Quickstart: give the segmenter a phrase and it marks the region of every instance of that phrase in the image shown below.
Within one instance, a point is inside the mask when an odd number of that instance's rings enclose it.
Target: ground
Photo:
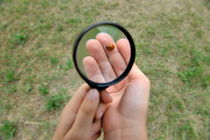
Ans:
[[[71,52],[74,40],[81,30],[93,23],[100,21],[112,21],[117,22],[127,28],[132,35],[135,41],[137,52],[136,62],[139,67],[149,78],[151,82],[151,93],[148,117],[148,127],[149,139],[154,140],[207,140],[209,136],[210,96],[210,13],[210,1],[208,0],[142,0],[120,0],[116,1],[110,0],[38,0],[0,0],[0,117],[0,139],[31,140],[45,140],[51,138],[63,106],[71,97],[76,89],[84,82],[78,75],[73,65]]]

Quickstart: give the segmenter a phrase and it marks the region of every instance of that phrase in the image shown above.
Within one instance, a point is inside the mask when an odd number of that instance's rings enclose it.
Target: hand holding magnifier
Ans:
[[[135,56],[135,46],[132,38],[128,31],[118,24],[114,23],[104,22],[102,23],[98,23],[91,26],[84,30],[78,37],[75,42],[73,50],[73,58],[75,66],[78,72],[83,79],[88,83],[90,87],[100,90],[106,89],[107,87],[111,86],[110,89],[114,90],[118,90],[123,87],[123,82],[119,82],[126,77],[131,69],[134,62]]]

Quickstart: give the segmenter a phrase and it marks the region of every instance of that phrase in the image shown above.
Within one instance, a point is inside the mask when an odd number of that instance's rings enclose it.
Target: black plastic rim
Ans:
[[[116,23],[110,22],[98,22],[100,23],[93,24],[82,31],[76,39],[74,43],[73,50],[73,58],[74,64],[76,68],[76,69],[79,74],[83,79],[84,80],[88,83],[91,88],[95,88],[99,90],[103,90],[110,86],[111,86],[117,83],[122,80],[127,76],[131,69],[134,63],[135,59],[135,45],[133,40],[130,34],[125,28],[120,25]],[[110,82],[104,83],[97,83],[90,80],[85,76],[82,73],[79,69],[76,59],[77,53],[77,49],[80,41],[85,34],[90,30],[101,25],[111,25],[117,28],[123,32],[127,38],[130,44],[131,50],[131,55],[130,60],[128,64],[126,69],[125,70],[119,77],[114,80]]]

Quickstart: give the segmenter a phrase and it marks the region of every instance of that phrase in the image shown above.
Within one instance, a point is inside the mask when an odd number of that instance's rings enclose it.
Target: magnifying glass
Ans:
[[[101,22],[92,25],[83,30],[79,35],[75,41],[73,49],[73,60],[77,71],[82,78],[84,80],[88,83],[91,88],[95,88],[99,90],[103,90],[109,87],[110,88],[115,86],[116,87],[111,89],[120,89],[123,85],[126,77],[130,71],[134,63],[135,57],[135,45],[133,40],[131,36],[127,30],[119,24],[110,22]]]

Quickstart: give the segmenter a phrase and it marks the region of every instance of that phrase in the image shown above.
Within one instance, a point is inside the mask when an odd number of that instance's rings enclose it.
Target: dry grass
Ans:
[[[103,1],[97,0],[91,1],[77,0],[21,0],[17,1],[13,0],[0,0],[0,105],[0,126],[3,126],[3,120],[8,120],[15,123],[18,128],[13,139],[38,139],[42,140],[49,139],[52,135],[62,107],[66,101],[74,92],[83,82],[79,77],[72,65],[71,54],[71,50],[73,42],[77,34],[87,25],[100,21],[114,21],[120,23],[128,29],[134,37],[137,49],[137,57],[136,62],[140,67],[150,78],[152,85],[148,126],[150,139],[159,140],[171,139],[176,140],[207,140],[209,136],[209,118],[210,88],[209,84],[210,78],[210,58],[209,53],[210,49],[210,20],[209,1],[177,0],[172,1],[168,0],[156,0],[152,1],[146,0],[129,0],[113,1],[109,0]],[[60,102],[59,106],[50,105],[51,111],[46,110],[46,105],[50,101],[55,102]],[[41,93],[45,90],[49,91],[46,95]],[[41,85],[45,85],[43,90],[39,90]]]

